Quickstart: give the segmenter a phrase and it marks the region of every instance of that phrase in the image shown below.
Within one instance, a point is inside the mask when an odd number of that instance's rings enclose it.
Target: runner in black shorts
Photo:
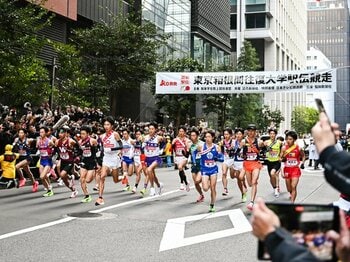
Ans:
[[[61,164],[60,171],[61,169],[60,176],[64,183],[72,192],[70,197],[73,198],[77,197],[78,192],[74,184],[74,176],[73,179],[68,180],[68,175],[71,174],[74,166],[74,162],[73,147],[74,147],[76,143],[73,139],[69,137],[69,132],[68,134],[69,128],[67,127],[62,127],[59,131],[59,138],[56,142],[56,146],[58,149],[59,154],[61,162]]]
[[[81,154],[80,171],[80,181],[82,190],[85,196],[81,202],[83,203],[87,203],[92,201],[92,199],[88,192],[87,183],[89,183],[93,180],[95,172],[96,166],[96,158],[97,144],[97,140],[91,137],[90,138],[91,128],[88,126],[82,126],[80,131],[81,139],[79,142]]]

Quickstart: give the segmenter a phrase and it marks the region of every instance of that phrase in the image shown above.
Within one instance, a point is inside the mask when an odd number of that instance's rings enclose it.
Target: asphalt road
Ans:
[[[32,193],[30,187],[0,191],[1,214],[0,219],[0,261],[197,261],[257,261],[257,241],[250,231],[250,213],[244,204],[240,202],[240,195],[235,181],[229,181],[229,193],[227,197],[222,196],[222,183],[218,182],[218,196],[215,213],[208,214],[209,200],[208,192],[205,201],[199,204],[195,203],[197,195],[193,187],[190,192],[178,191],[179,183],[178,173],[172,168],[158,168],[157,172],[160,179],[164,184],[164,190],[162,196],[141,198],[140,194],[122,191],[122,185],[113,183],[111,177],[108,177],[105,193],[105,206],[95,207],[93,202],[85,204],[80,203],[81,195],[74,199],[69,199],[70,193],[67,188],[54,186],[55,196],[48,198],[42,198],[43,187],[40,192]],[[303,173],[299,184],[297,202],[329,204],[338,198],[338,193],[326,183],[321,172],[307,169]],[[268,201],[289,202],[284,184],[281,183],[282,195],[277,199],[273,196],[265,167],[261,173],[258,188],[258,195]],[[76,218],[74,213],[83,213],[82,215],[95,216],[88,218]],[[88,187],[92,191],[93,183]],[[98,196],[93,192],[94,199]],[[188,169],[186,176],[190,177]]]

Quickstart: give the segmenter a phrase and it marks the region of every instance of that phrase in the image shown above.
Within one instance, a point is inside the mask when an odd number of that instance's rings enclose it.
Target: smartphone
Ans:
[[[266,203],[267,207],[269,208],[277,214],[281,222],[281,226],[289,232],[296,243],[309,249],[314,256],[321,261],[338,261],[335,252],[335,243],[326,237],[326,232],[332,230],[339,231],[339,208],[331,205],[294,204],[290,203]],[[264,242],[260,241],[258,243],[258,260],[269,260],[271,259],[265,247]]]
[[[323,112],[324,113],[326,114],[328,119],[328,123],[331,125],[331,123],[326,111],[323,104],[322,100],[318,98],[315,98],[315,100],[319,113]]]

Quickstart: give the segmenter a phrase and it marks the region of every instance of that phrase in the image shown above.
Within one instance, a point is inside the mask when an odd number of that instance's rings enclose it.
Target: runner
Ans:
[[[119,177],[118,170],[121,165],[120,156],[119,158],[120,149],[122,149],[122,144],[121,139],[119,134],[113,130],[114,120],[112,117],[107,117],[104,121],[104,127],[105,133],[101,135],[101,140],[103,148],[103,154],[102,167],[100,176],[99,191],[99,196],[95,203],[96,206],[100,205],[104,205],[104,201],[103,196],[105,181],[107,175],[111,172],[113,179],[114,183],[120,182]]]
[[[215,132],[211,130],[205,133],[205,144],[197,146],[201,156],[201,164],[202,186],[205,193],[210,189],[211,193],[211,198],[210,203],[209,212],[215,212],[215,207],[214,207],[216,199],[216,188],[218,168],[216,161],[218,160],[223,161],[223,156],[220,152],[220,147],[213,143],[215,136]]]
[[[296,144],[297,137],[297,133],[294,131],[290,131],[286,133],[286,145],[282,149],[280,155],[283,162],[285,163],[284,172],[283,172],[286,184],[287,189],[290,194],[290,199],[292,203],[294,203],[297,195],[297,187],[299,180],[300,175],[301,177],[301,169],[304,169],[305,157],[304,151]],[[303,162],[300,164],[300,160]]]
[[[34,139],[31,139],[27,138],[27,132],[25,129],[21,128],[18,132],[18,137],[14,140],[13,147],[14,152],[18,152],[19,154],[19,158],[17,159],[16,170],[19,175],[19,187],[23,187],[25,185],[26,181],[25,177],[23,175],[22,168],[29,177],[32,183],[32,192],[37,192],[39,184],[35,179],[30,169],[30,164],[32,160],[30,146]]]
[[[140,130],[137,130],[135,134],[134,156],[134,165],[136,176],[135,182],[135,186],[133,187],[132,192],[135,193],[137,192],[137,188],[140,182],[141,178],[141,173],[143,169],[143,166],[141,160],[141,154],[143,153],[142,144],[142,134]],[[140,192],[146,188],[147,188],[147,182],[146,185]]]
[[[243,166],[249,187],[251,187],[251,200],[247,207],[249,210],[253,210],[254,202],[256,197],[257,191],[257,185],[261,168],[262,168],[262,164],[259,161],[259,152],[260,154],[259,146],[262,145],[262,142],[258,143],[258,139],[256,137],[256,126],[253,124],[249,124],[247,130],[248,134],[246,138],[242,140],[243,152],[244,159]]]
[[[200,140],[199,139],[199,133],[198,129],[194,128],[193,128],[190,133],[190,141],[187,146],[187,149],[188,147],[191,158],[191,164],[192,162],[191,170],[193,181],[196,189],[199,194],[199,196],[196,202],[199,203],[204,201],[204,196],[203,191],[201,185],[200,185],[202,181],[201,170],[201,166],[200,164],[201,160],[201,156],[198,151],[197,148],[202,147],[204,143]]]
[[[185,172],[185,168],[187,163],[187,159],[184,155],[183,152],[187,150],[186,146],[190,141],[186,136],[186,128],[182,126],[178,128],[178,136],[172,141],[172,145],[175,153],[175,164],[177,164],[177,167],[179,171],[180,183],[180,190],[185,190],[185,188],[187,192],[190,191],[190,186],[187,180],[187,178]]]
[[[145,156],[145,162],[147,166],[146,173],[148,177],[150,184],[150,196],[159,195],[161,194],[162,188],[163,186],[159,181],[155,173],[155,169],[157,166],[162,164],[162,160],[159,155],[159,149],[160,143],[163,138],[162,137],[157,135],[156,131],[157,127],[158,127],[156,123],[152,123],[148,126],[148,130],[149,134],[144,137],[144,141],[145,147],[144,146]],[[156,183],[157,187],[157,193],[154,188],[154,183]]]
[[[280,140],[276,139],[277,134],[277,130],[271,127],[268,131],[270,138],[270,139],[265,141],[263,145],[267,147],[266,151],[267,165],[268,172],[270,179],[270,183],[273,188],[273,192],[275,197],[278,198],[280,193],[279,182],[279,173],[281,168],[280,155],[281,150],[282,146],[282,142]]]
[[[75,178],[72,174],[74,166],[74,148],[77,142],[70,138],[69,131],[69,126],[64,126],[59,129],[59,138],[55,144],[56,149],[58,152],[60,160],[60,171],[59,176],[63,181],[66,187],[72,191],[70,198],[74,198],[78,195],[78,191],[75,186],[74,182]]]
[[[244,130],[240,128],[239,128],[235,130],[235,136],[236,138],[234,142],[234,152],[233,150],[234,155],[233,172],[230,172],[231,178],[232,179],[236,178],[237,180],[237,184],[241,193],[241,201],[246,203],[247,199],[247,187],[245,181],[245,172],[243,168],[243,160],[244,162],[243,154],[243,150],[241,146],[244,134]]]
[[[82,190],[85,196],[81,201],[83,203],[87,203],[92,201],[92,198],[88,192],[87,183],[90,183],[94,178],[96,166],[96,157],[97,145],[97,140],[90,136],[91,132],[91,128],[88,126],[81,126],[80,132],[81,138],[79,142],[81,152],[80,171],[80,181]]]
[[[235,154],[234,149],[235,149],[232,129],[228,128],[227,127],[224,131],[223,135],[223,139],[220,143],[221,151],[224,155],[224,161],[222,165],[222,182],[224,191],[221,195],[226,196],[228,195],[228,187],[227,189],[228,183],[227,176],[227,172],[230,171],[230,172],[231,177],[233,176],[231,173],[233,173],[234,158]]]
[[[40,135],[37,141],[37,147],[39,151],[40,155],[39,169],[40,177],[41,180],[44,187],[47,192],[42,195],[45,197],[50,197],[54,195],[54,193],[52,189],[52,186],[49,179],[50,173],[50,171],[53,165],[52,160],[52,156],[54,144],[54,142],[47,137],[48,130],[49,129],[45,127],[41,127],[39,131],[39,135]]]
[[[134,171],[134,148],[135,140],[131,139],[129,131],[125,128],[122,132],[122,146],[123,144],[122,153],[122,160],[123,178],[125,182],[126,187],[125,185],[124,191],[128,191],[131,189],[129,183],[128,176],[131,177]]]

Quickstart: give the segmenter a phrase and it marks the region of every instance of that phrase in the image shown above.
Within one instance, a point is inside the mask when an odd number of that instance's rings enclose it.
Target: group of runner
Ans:
[[[75,198],[78,194],[78,189],[74,182],[74,166],[79,162],[80,183],[84,196],[81,202],[87,203],[92,201],[87,185],[95,179],[96,183],[94,189],[98,191],[98,197],[95,201],[95,205],[101,205],[105,204],[103,196],[106,176],[112,175],[114,183],[122,182],[125,186],[123,190],[137,193],[142,173],[144,174],[144,183],[139,193],[146,196],[149,185],[149,196],[161,195],[163,185],[159,180],[155,172],[156,167],[162,164],[161,155],[165,137],[158,135],[157,124],[153,123],[149,124],[147,134],[143,134],[139,129],[132,136],[127,128],[120,132],[114,131],[113,126],[115,122],[112,117],[106,117],[103,122],[103,130],[93,135],[90,125],[81,126],[79,135],[72,137],[68,126],[63,126],[58,129],[58,137],[53,136],[53,128],[41,127],[39,132],[40,136],[37,140],[27,138],[25,129],[19,129],[18,135],[13,144],[13,150],[18,161],[15,167],[19,176],[19,187],[23,186],[25,182],[23,171],[27,174],[32,182],[34,192],[38,191],[39,185],[30,170],[29,165],[32,160],[30,151],[31,143],[35,143],[40,156],[39,165],[40,179],[45,190],[44,197],[50,197],[54,195],[51,180],[56,180],[58,173],[64,184],[71,192],[70,198]],[[190,183],[185,174],[187,163],[191,163],[192,180],[199,195],[197,202],[204,202],[204,192],[210,191],[210,200],[209,211],[214,213],[215,209],[217,176],[219,172],[218,162],[222,162],[222,171],[223,195],[227,196],[229,192],[227,175],[228,171],[231,178],[236,178],[242,202],[247,202],[248,185],[251,189],[250,200],[246,208],[252,210],[257,192],[258,179],[262,165],[259,158],[261,149],[266,148],[267,165],[270,181],[275,197],[279,197],[279,178],[281,171],[281,162],[284,166],[283,173],[291,201],[295,201],[297,193],[296,189],[301,173],[300,168],[304,167],[305,156],[301,148],[296,145],[297,134],[292,131],[286,133],[285,143],[277,139],[277,132],[274,128],[269,130],[270,139],[266,141],[257,139],[256,125],[249,125],[246,130],[239,128],[233,130],[228,128],[223,131],[223,139],[216,144],[215,131],[208,130],[201,134],[197,127],[188,130],[184,127],[178,128],[177,137],[172,140],[174,159],[178,169],[180,180],[180,190],[190,191]],[[128,178],[136,173],[135,184],[131,186]]]

